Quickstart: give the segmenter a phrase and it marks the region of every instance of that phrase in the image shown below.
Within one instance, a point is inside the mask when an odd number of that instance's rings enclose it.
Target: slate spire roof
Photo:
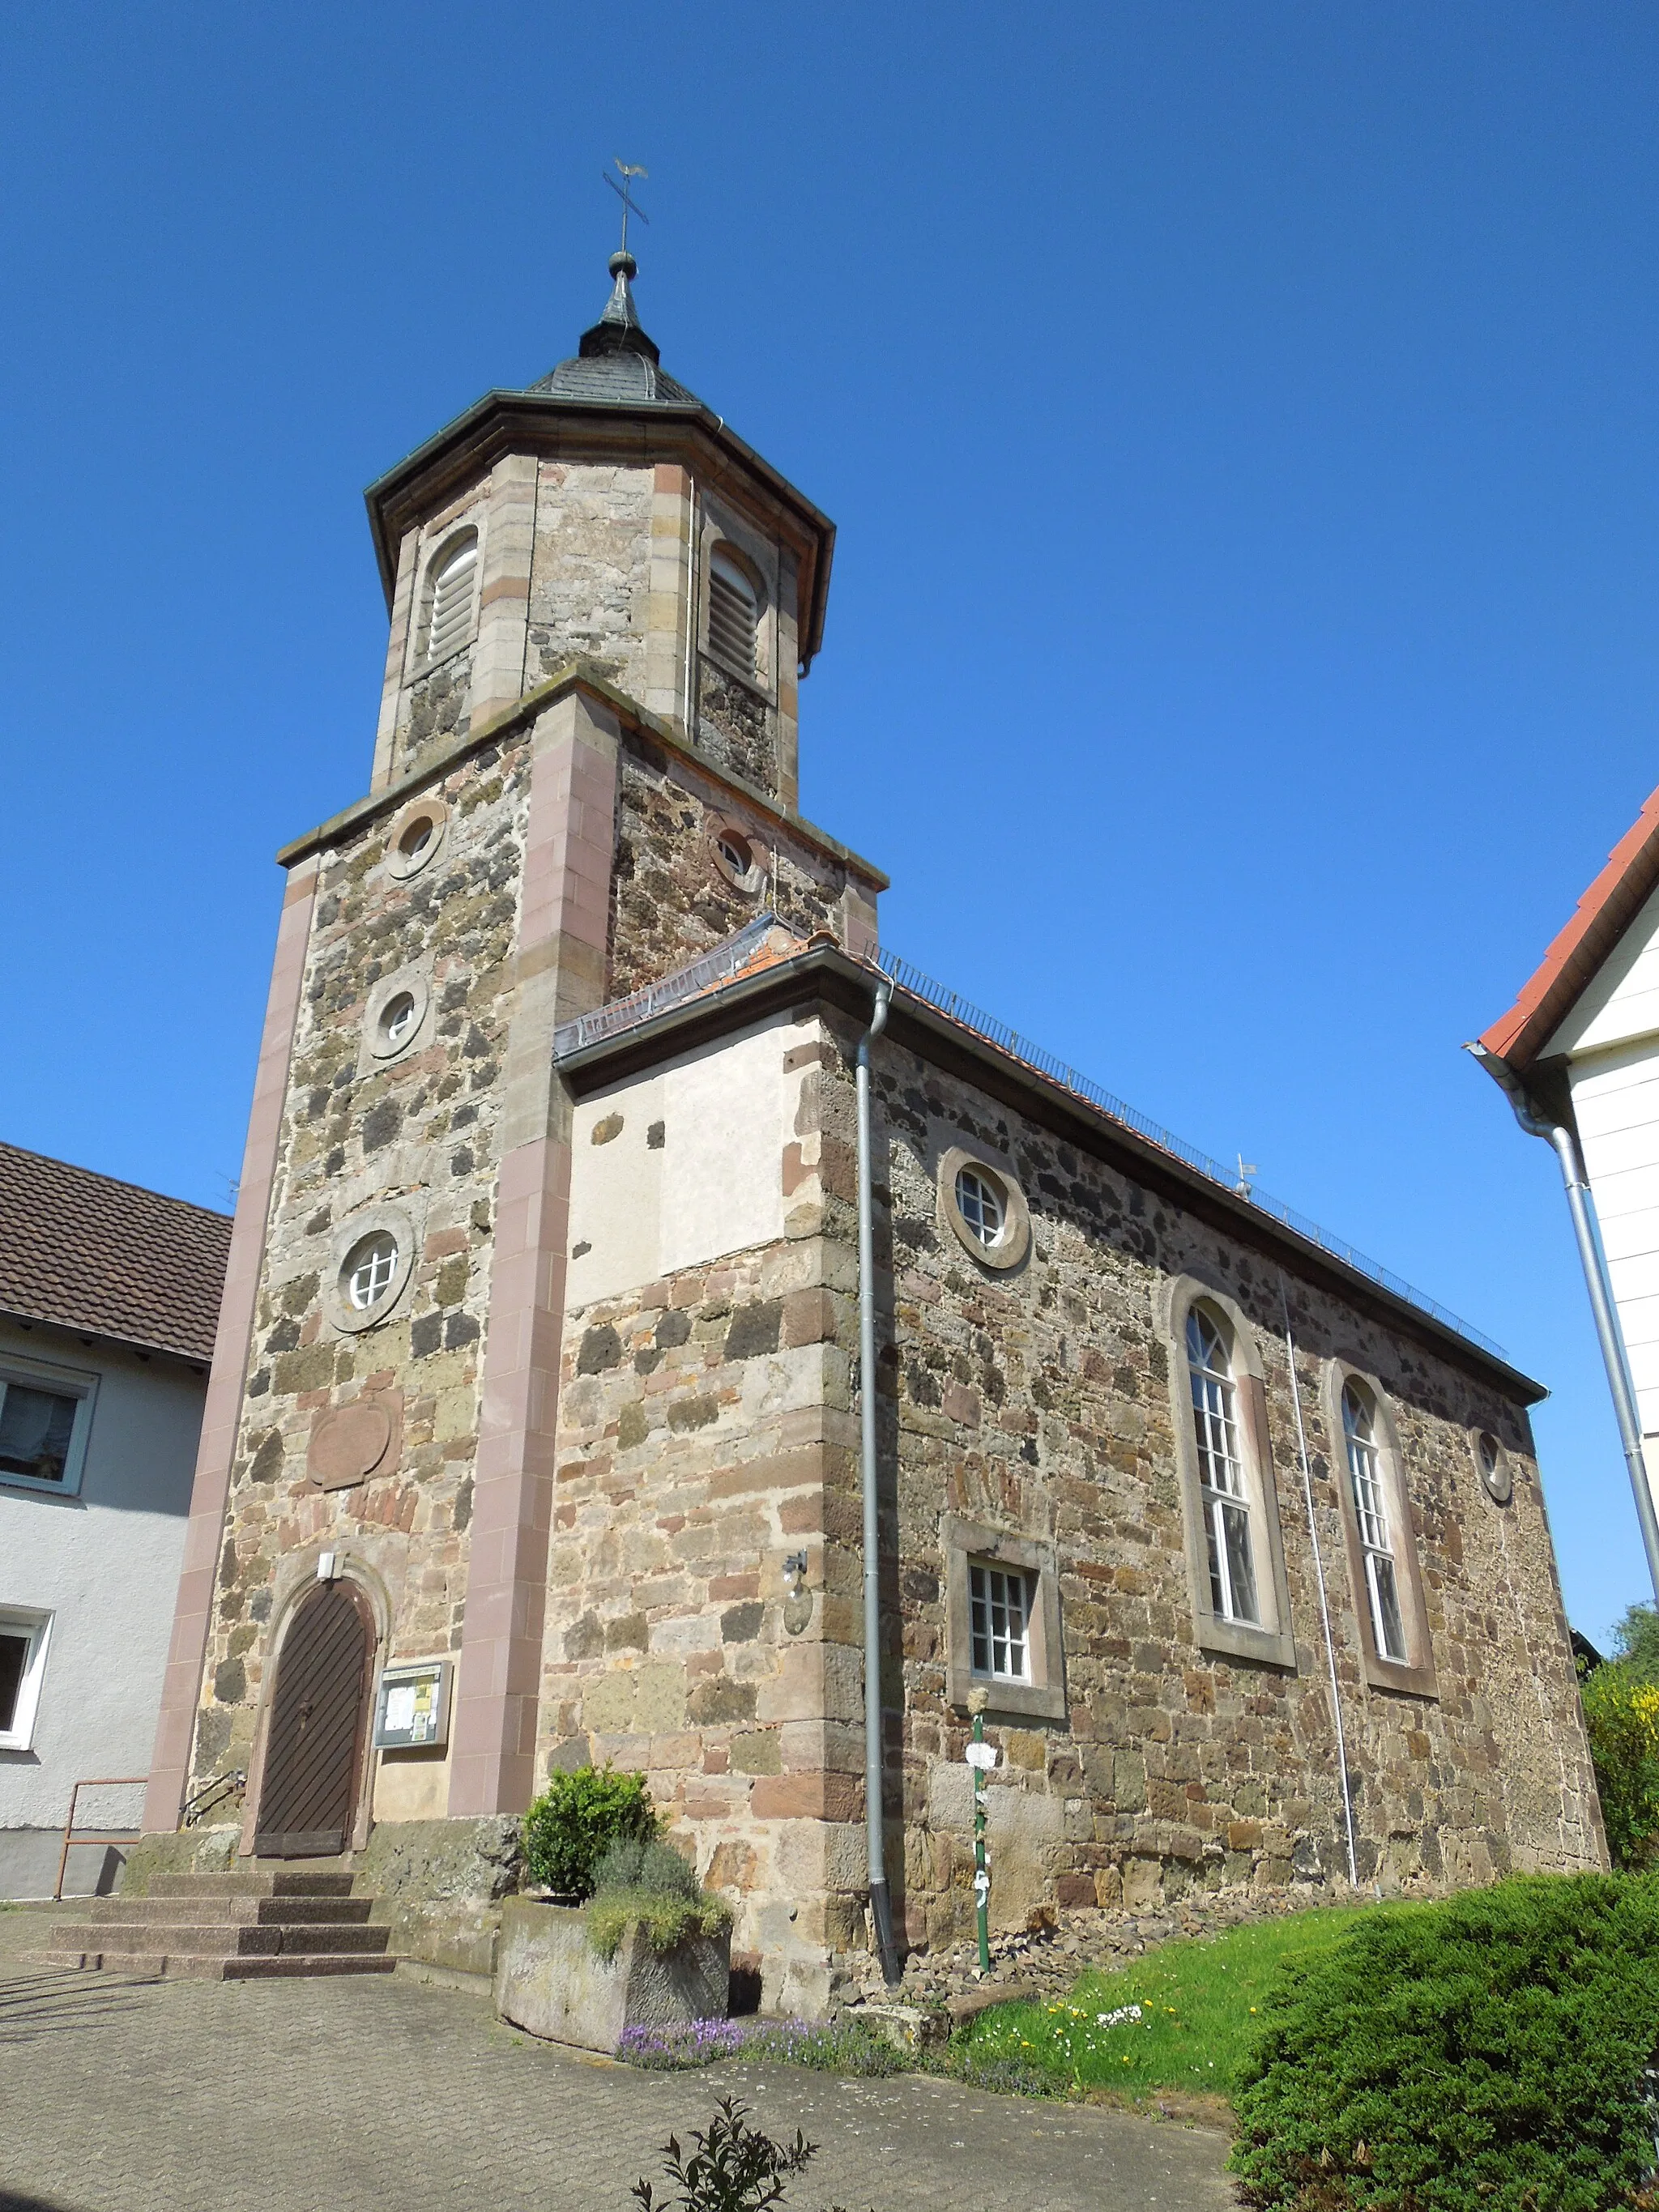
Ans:
[[[599,321],[581,335],[578,356],[565,361],[527,389],[530,393],[603,404],[702,407],[697,397],[659,368],[659,349],[641,327],[631,287],[638,268],[634,257],[624,250],[611,255],[608,267],[614,282],[611,296]]]
[[[33,1152],[0,1143],[0,1313],[25,1321],[46,1322],[205,1364],[211,1359],[233,1224],[224,1215]]]

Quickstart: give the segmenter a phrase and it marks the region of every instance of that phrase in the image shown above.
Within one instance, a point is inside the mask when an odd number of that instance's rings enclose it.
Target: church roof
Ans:
[[[527,389],[528,392],[599,404],[684,406],[702,410],[703,402],[661,369],[659,349],[643,330],[632,295],[631,282],[638,269],[633,257],[623,251],[612,256],[609,265],[613,279],[612,294],[599,320],[581,336],[578,356],[562,362]]]
[[[212,1355],[233,1223],[228,1216],[41,1155],[0,1143],[0,1312],[206,1363]]]
[[[1659,883],[1659,790],[1655,790],[1589,889],[1510,1009],[1483,1032],[1478,1042],[1484,1052],[1522,1073],[1528,1069],[1617,945],[1627,927]]]

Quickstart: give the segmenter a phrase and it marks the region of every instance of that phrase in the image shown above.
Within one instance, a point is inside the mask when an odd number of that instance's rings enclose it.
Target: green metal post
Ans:
[[[974,1802],[974,1826],[975,1867],[975,1883],[979,1966],[981,1974],[989,1974],[991,1966],[988,1940],[988,1904],[989,1876],[986,1847],[985,1766],[978,1760],[972,1761]],[[982,1689],[969,1693],[969,1704],[972,1717],[974,1745],[984,1746],[984,1711],[989,1698]]]

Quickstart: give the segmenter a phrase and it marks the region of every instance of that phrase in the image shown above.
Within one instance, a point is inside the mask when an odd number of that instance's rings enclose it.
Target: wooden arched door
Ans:
[[[369,1608],[362,1595],[344,1580],[318,1583],[296,1608],[280,1647],[258,1809],[254,1848],[256,1855],[283,1857],[331,1856],[344,1850],[353,1828],[367,1733],[374,1637]]]

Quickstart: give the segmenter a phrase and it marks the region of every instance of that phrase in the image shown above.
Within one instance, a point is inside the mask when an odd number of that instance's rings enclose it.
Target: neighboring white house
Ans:
[[[1659,1504],[1659,794],[1654,793],[1508,1012],[1483,1034],[1476,1048],[1502,1083],[1541,1123],[1563,1125],[1576,1133],[1596,1213],[1609,1283],[1638,1413],[1648,1483]]]
[[[77,1782],[143,1777],[150,1761],[231,1223],[222,1215],[0,1144],[0,1899],[51,1895],[72,1789]],[[85,1793],[76,1824],[137,1832],[142,1793],[131,1787]],[[109,1885],[119,1852],[89,1844],[72,1851],[65,1887],[75,1893]]]

